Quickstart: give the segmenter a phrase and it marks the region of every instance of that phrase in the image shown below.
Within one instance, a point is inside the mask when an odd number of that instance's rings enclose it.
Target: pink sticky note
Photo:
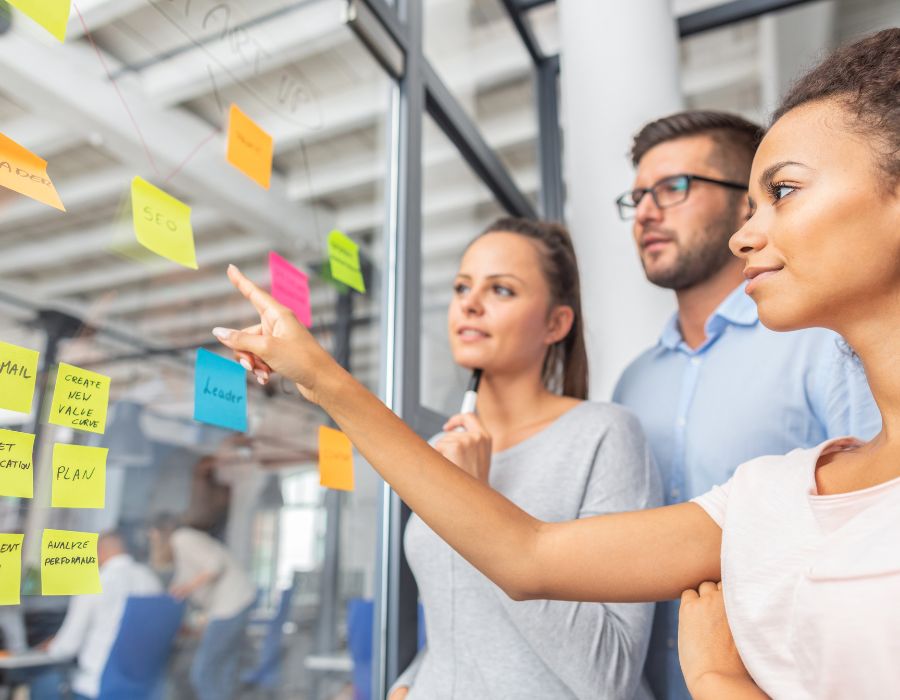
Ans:
[[[272,294],[275,299],[292,310],[299,321],[308,328],[312,325],[311,316],[309,283],[307,275],[305,274],[275,252],[269,252],[269,262]]]

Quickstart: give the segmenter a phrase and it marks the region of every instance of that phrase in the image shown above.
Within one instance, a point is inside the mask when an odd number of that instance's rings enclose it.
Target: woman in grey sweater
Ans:
[[[569,234],[561,226],[507,218],[495,223],[469,246],[461,262],[448,315],[449,336],[455,361],[462,366],[484,370],[478,402],[480,421],[474,431],[490,434],[492,441],[480,441],[492,451],[489,474],[479,474],[458,458],[466,441],[474,440],[471,420],[469,433],[452,431],[458,420],[432,442],[443,455],[483,480],[537,518],[558,521],[657,506],[660,498],[657,476],[638,422],[619,407],[586,401],[587,375],[577,266]],[[516,603],[450,548],[415,515],[405,533],[406,554],[418,583],[426,617],[427,645],[395,684],[389,700],[490,699],[649,698],[640,678],[653,614],[648,605],[533,601]]]

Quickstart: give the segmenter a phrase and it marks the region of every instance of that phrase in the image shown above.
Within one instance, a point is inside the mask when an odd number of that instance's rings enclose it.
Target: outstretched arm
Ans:
[[[686,504],[640,512],[609,515],[563,523],[543,523],[443,458],[329,356],[285,308],[231,266],[228,276],[260,314],[260,324],[244,331],[216,329],[216,337],[259,371],[277,371],[296,383],[302,394],[328,412],[363,455],[404,500],[443,539],[514,599],[543,598],[589,601],[630,602],[673,598],[704,580],[719,580],[721,530],[698,505]]]

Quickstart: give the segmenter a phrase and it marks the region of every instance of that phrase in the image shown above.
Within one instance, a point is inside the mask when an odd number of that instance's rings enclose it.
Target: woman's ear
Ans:
[[[550,313],[548,325],[548,330],[545,341],[548,345],[553,345],[565,339],[569,333],[574,323],[575,317],[575,313],[572,307],[567,305],[561,305],[554,308]]]

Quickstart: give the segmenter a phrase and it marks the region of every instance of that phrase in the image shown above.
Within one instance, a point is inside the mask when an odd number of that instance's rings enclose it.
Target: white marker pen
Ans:
[[[459,412],[462,414],[470,414],[475,413],[477,400],[477,394],[482,374],[482,369],[475,369],[473,372],[463,398],[462,404]],[[454,430],[457,432],[465,432],[465,427],[459,426]]]

